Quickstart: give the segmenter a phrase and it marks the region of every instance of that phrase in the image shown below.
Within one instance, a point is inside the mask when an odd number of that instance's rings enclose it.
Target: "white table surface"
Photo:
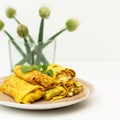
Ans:
[[[0,105],[0,120],[29,120],[58,120],[107,120],[120,120],[120,71],[120,62],[77,62],[71,61],[73,62],[56,62],[67,67],[69,67],[73,68],[76,72],[78,77],[88,81],[89,82],[95,87],[95,91],[93,95],[86,100],[78,104],[63,108],[51,110],[37,111],[24,110],[11,108]],[[10,72],[6,71],[8,70],[7,66],[6,66],[0,70],[0,76],[6,75]]]

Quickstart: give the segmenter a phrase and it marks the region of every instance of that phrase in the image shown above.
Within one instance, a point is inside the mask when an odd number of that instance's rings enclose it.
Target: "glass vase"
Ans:
[[[10,66],[11,70],[12,70],[14,66],[19,65],[33,65],[42,64],[47,66],[47,65],[55,62],[56,45],[56,40],[53,40],[51,43],[44,47],[44,44],[43,43],[39,43],[33,42],[35,43],[26,42],[18,39],[16,40],[8,40],[9,52],[9,56]]]

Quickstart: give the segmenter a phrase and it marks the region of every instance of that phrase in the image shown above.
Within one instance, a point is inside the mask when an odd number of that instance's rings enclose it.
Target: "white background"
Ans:
[[[49,37],[59,30],[65,26],[64,23],[65,25],[66,20],[72,17],[74,17],[78,18],[80,22],[80,26],[76,31],[71,33],[66,31],[57,38],[57,51],[56,60],[68,60],[91,61],[120,61],[120,33],[119,35],[120,29],[120,6],[119,8],[120,3],[119,0],[59,0],[61,1],[55,0],[34,0],[36,1],[30,0],[0,0],[0,19],[2,19],[5,23],[5,29],[9,31],[12,34],[14,31],[16,34],[16,29],[17,25],[14,21],[7,18],[6,19],[5,13],[5,9],[7,6],[11,6],[17,9],[17,17],[18,19],[29,27],[30,34],[34,35],[38,35],[38,33],[40,18],[38,14],[39,7],[43,4],[48,4],[51,8],[51,14],[50,19],[46,20],[45,33],[45,38]],[[1,33],[0,34],[0,55],[4,51],[5,56],[0,59],[6,60],[4,59],[8,57],[7,42],[7,37]]]
[[[57,38],[57,46],[56,61],[62,65],[71,67],[76,70],[77,75],[93,84],[95,88],[95,92],[94,96],[90,98],[86,101],[71,107],[60,109],[48,111],[26,111],[9,108],[0,106],[0,120],[8,119],[13,120],[21,119],[38,120],[43,119],[48,120],[54,120],[59,119],[64,120],[68,119],[71,120],[75,119],[86,120],[114,120],[112,119],[119,120],[120,118],[120,95],[119,93],[120,89],[119,85],[120,85],[120,29],[120,0],[59,0],[0,0],[0,17],[5,23],[5,29],[17,37],[15,30],[17,24],[13,20],[9,20],[5,15],[5,7],[10,6],[16,8],[17,12],[17,18],[22,22],[28,26],[30,32],[33,36],[38,34],[39,25],[40,19],[38,15],[38,11],[39,7],[43,4],[47,4],[51,7],[52,11],[50,18],[46,21],[45,38],[50,36],[64,27],[66,20],[72,17],[77,17],[80,21],[80,27],[74,32],[70,33],[66,31]],[[1,32],[0,33],[0,75],[1,76],[8,74],[9,62],[9,58],[7,41],[7,37]]]

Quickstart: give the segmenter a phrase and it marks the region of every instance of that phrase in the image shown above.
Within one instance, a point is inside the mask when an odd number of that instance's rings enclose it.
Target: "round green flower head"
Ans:
[[[9,18],[13,18],[16,14],[16,10],[14,8],[10,7],[9,6],[6,10],[6,16]]]
[[[19,24],[17,30],[18,35],[23,38],[27,37],[27,36],[29,32],[27,26],[23,25],[24,24]]]
[[[77,29],[79,25],[79,23],[77,19],[73,18],[72,18],[68,20],[67,19],[66,25],[66,29],[71,32]]]
[[[50,11],[49,7],[46,6],[42,6],[39,10],[39,16],[46,19],[49,17],[51,12]]]
[[[0,21],[0,30],[2,30],[5,25],[3,21],[1,19]]]

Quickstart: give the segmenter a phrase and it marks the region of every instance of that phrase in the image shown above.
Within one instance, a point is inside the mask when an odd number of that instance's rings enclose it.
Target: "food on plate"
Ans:
[[[25,65],[25,67],[21,65],[18,65],[14,67],[14,73],[5,78],[4,82],[0,86],[0,91],[14,98],[17,103],[21,103],[26,104],[35,102],[37,100],[41,100],[39,99],[46,100],[56,100],[61,99],[67,97],[71,97],[82,92],[84,89],[84,85],[79,81],[78,81],[75,79],[76,75],[75,71],[69,68],[66,68],[56,64],[51,64],[43,71],[41,71],[40,66],[35,65],[33,66],[27,66],[28,67],[27,70]],[[25,68],[24,71],[25,71],[24,73],[22,68]],[[45,74],[48,73],[50,74]]]
[[[33,70],[26,73],[24,73],[21,71],[22,65],[19,65],[14,67],[14,71],[15,75],[24,80],[32,84],[37,84],[43,86],[45,89],[49,89],[54,87],[56,83],[55,81],[51,76],[44,74],[41,72],[37,70]]]
[[[49,69],[53,70],[53,77],[56,81],[57,86],[58,85],[61,85],[62,86],[66,89],[67,93],[66,95],[68,96],[72,96],[82,91],[83,89],[83,84],[79,82],[74,80],[74,79],[76,75],[75,71],[73,69],[64,67],[57,64],[50,64],[47,69],[48,71]]]
[[[56,81],[58,83],[68,81],[72,79],[74,79],[74,78],[76,75],[75,71],[72,69],[63,67],[57,64],[51,64],[49,65],[47,70],[50,70],[48,69],[53,70],[53,77]]]
[[[64,87],[60,86],[56,86],[55,88],[47,90],[44,95],[44,99],[47,100],[52,100],[50,99],[55,100],[60,99],[65,97],[67,93],[66,89]]]
[[[2,85],[0,86],[0,90],[4,93],[14,98],[17,103],[22,103],[26,104],[34,102],[37,100],[39,100],[41,97],[42,99],[42,97],[44,93],[44,88],[42,86],[38,85],[33,85],[13,75],[11,75],[7,77]]]
[[[69,97],[79,93],[83,91],[83,84],[79,82],[74,80],[70,80],[70,81],[63,82],[61,85],[67,90],[67,96],[69,96]]]

